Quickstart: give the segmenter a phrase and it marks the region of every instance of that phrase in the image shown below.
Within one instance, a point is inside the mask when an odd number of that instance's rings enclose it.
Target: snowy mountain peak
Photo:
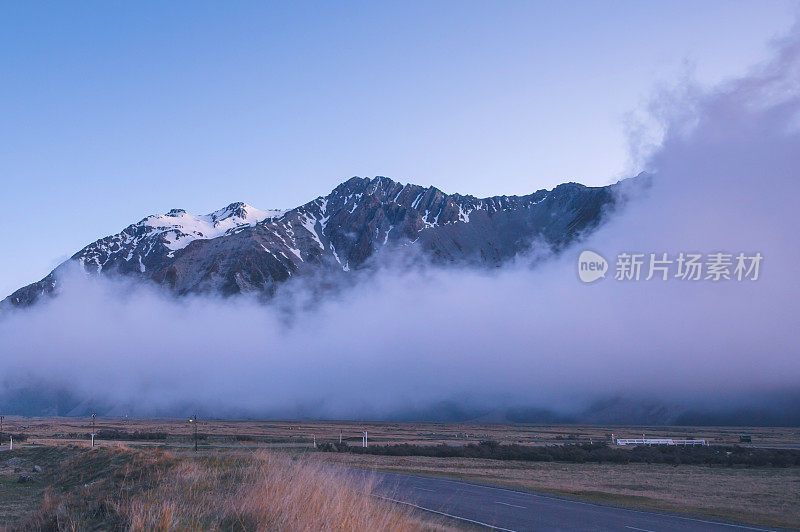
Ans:
[[[155,234],[161,234],[165,246],[173,252],[184,248],[194,240],[218,238],[243,227],[251,227],[266,220],[280,216],[285,211],[275,210],[260,210],[241,202],[231,204],[224,208],[205,215],[193,215],[182,209],[173,209],[164,215],[154,215],[144,219],[139,225],[149,228],[147,236],[151,238]]]
[[[234,218],[246,224],[250,225],[254,219],[256,224],[268,218],[280,216],[285,211],[273,210],[262,211],[243,202],[235,202],[222,209],[216,211],[206,216],[213,220],[215,223],[219,223],[230,218]]]

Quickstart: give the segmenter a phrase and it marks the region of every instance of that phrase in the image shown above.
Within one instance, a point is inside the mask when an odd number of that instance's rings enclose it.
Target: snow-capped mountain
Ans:
[[[541,190],[525,196],[498,196],[487,198],[444,193],[436,188],[399,183],[385,177],[365,178],[354,177],[336,187],[331,193],[291,210],[260,210],[243,203],[234,203],[212,214],[196,216],[176,208],[163,215],[150,216],[112,236],[98,240],[79,251],[69,261],[77,262],[86,272],[94,274],[116,273],[154,281],[178,294],[210,292],[228,294],[247,292],[271,294],[278,283],[324,270],[347,272],[362,267],[374,253],[393,245],[416,245],[435,261],[497,265],[526,249],[534,239],[543,240],[558,249],[583,231],[595,227],[608,207],[614,205],[614,185],[607,187],[588,187],[575,183],[562,184],[552,190]],[[58,274],[64,263],[42,280],[18,290],[3,301],[16,306],[30,305],[43,295],[57,292]]]

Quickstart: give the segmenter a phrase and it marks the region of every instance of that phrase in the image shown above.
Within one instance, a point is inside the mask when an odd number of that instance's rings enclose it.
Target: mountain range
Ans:
[[[154,282],[177,295],[210,293],[228,295],[243,293],[271,296],[279,284],[298,277],[307,277],[322,272],[349,272],[363,268],[382,250],[396,246],[416,246],[432,262],[471,264],[487,267],[497,266],[530,248],[534,241],[545,243],[556,251],[595,226],[616,202],[615,186],[589,187],[576,183],[564,183],[551,190],[539,190],[528,195],[479,198],[469,195],[447,194],[436,188],[400,183],[385,177],[366,178],[352,177],[327,194],[290,210],[260,210],[244,203],[233,203],[208,215],[194,215],[176,208],[165,214],[149,216],[117,233],[87,245],[41,280],[15,291],[2,302],[19,307],[29,306],[42,297],[58,294],[59,274],[69,263],[77,263],[88,274],[117,274]]]

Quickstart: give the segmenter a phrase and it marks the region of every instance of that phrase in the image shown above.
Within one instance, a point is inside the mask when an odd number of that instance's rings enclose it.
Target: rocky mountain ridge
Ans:
[[[89,274],[119,274],[152,281],[179,295],[193,293],[256,293],[270,296],[278,285],[294,277],[308,276],[320,271],[351,271],[363,267],[370,257],[387,247],[415,245],[434,262],[497,265],[526,250],[535,239],[558,249],[598,224],[606,211],[615,204],[614,186],[588,187],[573,182],[522,196],[499,196],[484,198],[458,194],[447,194],[436,188],[400,183],[385,177],[366,178],[352,177],[327,194],[294,209],[261,211],[244,203],[234,203],[209,215],[197,216],[176,208],[163,215],[150,216],[116,234],[89,244],[40,281],[17,290],[3,302],[15,306],[28,306],[43,296],[57,293],[59,272],[70,263],[76,263]]]

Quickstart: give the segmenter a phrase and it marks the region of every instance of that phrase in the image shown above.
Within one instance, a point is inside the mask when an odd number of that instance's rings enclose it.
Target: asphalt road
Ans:
[[[432,512],[469,523],[505,531],[642,531],[646,532],[705,531],[770,530],[770,529],[723,523],[713,521],[652,512],[634,510],[563,499],[535,493],[517,491],[446,479],[394,473],[372,472],[378,482],[374,494],[381,498]]]

